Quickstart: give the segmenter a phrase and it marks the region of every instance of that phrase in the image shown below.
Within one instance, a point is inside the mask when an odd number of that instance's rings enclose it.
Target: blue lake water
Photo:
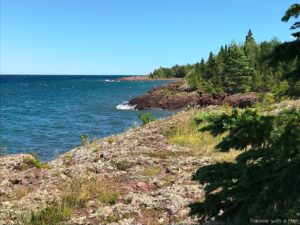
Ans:
[[[127,81],[117,82],[115,79],[121,76],[58,76],[0,75],[0,151],[4,152],[8,154],[15,153],[27,153],[34,152],[43,160],[51,160],[57,155],[81,144],[80,135],[87,134],[92,138],[97,138],[119,133],[133,126],[134,123],[139,121],[138,117],[139,111],[131,110],[123,110],[117,109],[118,105],[148,91],[154,87],[168,82],[166,81]],[[157,117],[161,118],[169,115],[173,112],[156,109],[150,111]]]

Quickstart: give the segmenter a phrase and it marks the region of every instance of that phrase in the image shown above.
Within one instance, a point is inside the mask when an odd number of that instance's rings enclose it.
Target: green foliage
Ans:
[[[37,155],[34,153],[30,153],[32,154],[28,157],[24,158],[23,162],[19,167],[20,170],[25,170],[31,167],[35,167],[39,169],[49,169],[50,167],[47,163],[43,163],[39,160]]]
[[[89,142],[89,138],[88,134],[82,134],[84,135],[80,135],[81,144],[85,146],[85,145],[89,144],[90,140]]]
[[[141,175],[147,177],[153,177],[160,173],[161,172],[161,168],[158,166],[154,166],[146,168],[140,172]]]
[[[251,86],[252,78],[254,74],[254,69],[251,67],[249,62],[244,52],[241,48],[234,44],[233,44],[230,49],[229,48],[227,61],[224,70],[225,74],[228,74],[224,82],[226,90],[226,92],[232,93],[247,92],[251,90]]]
[[[287,80],[284,80],[280,82],[279,81],[278,86],[272,91],[274,92],[276,97],[279,99],[288,94],[288,92],[290,88],[289,84]]]
[[[259,111],[269,111],[275,108],[274,104],[278,98],[276,98],[274,94],[269,92],[267,93],[262,93],[259,95],[258,96],[259,100],[255,103],[255,108]]]
[[[156,120],[156,119],[151,112],[149,112],[142,114],[141,112],[138,116],[138,117],[141,121],[143,126],[144,125],[145,125],[151,122]]]
[[[155,70],[151,73],[148,75],[152,78],[171,78],[173,77],[178,78],[182,78],[186,76],[188,74],[190,65],[182,66],[176,65],[170,68],[166,68],[160,67],[160,68]]]
[[[210,124],[204,127],[199,131],[209,131],[215,136],[219,135],[225,132],[228,132],[227,136],[215,147],[221,151],[228,151],[232,148],[239,149],[246,149],[250,144],[252,147],[256,147],[262,145],[266,139],[267,132],[270,131],[265,127],[269,125],[269,117],[265,116],[263,120],[258,112],[254,110],[248,109],[242,112],[235,109],[230,116],[224,113],[220,115],[214,114],[209,115],[204,119]]]
[[[198,214],[202,221],[214,218],[218,221],[225,221],[225,224],[251,224],[250,219],[295,219],[299,218],[300,197],[300,179],[299,175],[300,167],[300,110],[286,110],[277,115],[267,115],[261,114],[254,110],[241,111],[234,110],[231,115],[225,114],[214,114],[201,118],[197,118],[198,123],[205,121],[208,123],[202,130],[208,131],[215,135],[225,133],[226,135],[223,139],[216,147],[222,151],[228,151],[233,148],[241,150],[246,150],[237,157],[235,163],[220,163],[203,167],[198,170],[192,177],[202,183],[208,184],[205,188],[206,194],[204,202],[191,204],[192,214]]]
[[[106,203],[112,205],[116,204],[119,197],[119,193],[115,192],[108,192],[105,194],[101,195],[99,199],[104,203]]]
[[[293,84],[291,91],[292,93],[292,95],[299,96],[300,96],[300,80],[299,80],[297,81]]]
[[[49,202],[44,208],[39,210],[35,212],[32,212],[28,220],[24,219],[24,224],[33,225],[55,225],[64,224],[63,221],[67,220],[71,217],[72,212],[81,209],[86,208],[86,203],[92,199],[96,201],[98,200],[106,204],[111,204],[111,205],[116,203],[121,192],[116,189],[115,185],[108,180],[103,179],[103,180],[88,179],[83,177],[81,178],[74,178],[70,184],[63,185],[62,188],[63,190],[61,198],[55,201]]]
[[[215,93],[224,92],[235,93],[252,91],[261,92],[269,92],[276,89],[279,85],[281,81],[285,80],[287,76],[294,76],[296,68],[300,68],[300,64],[297,55],[299,55],[299,46],[295,44],[291,47],[286,47],[284,51],[280,48],[281,44],[276,38],[269,41],[265,41],[261,43],[256,43],[251,30],[249,30],[244,43],[240,45],[233,43],[228,46],[222,46],[217,54],[210,53],[207,61],[201,58],[201,61],[191,65],[181,66],[177,65],[171,68],[160,68],[149,75],[154,78],[169,77],[186,77],[189,85],[206,92]],[[292,81],[288,80],[289,87]],[[285,59],[288,54],[290,59]]]
[[[115,163],[115,165],[118,170],[122,170],[125,171],[131,167],[131,163],[127,160],[124,159],[124,160],[119,161]]]
[[[105,222],[108,223],[114,223],[119,221],[120,219],[118,215],[112,214],[114,215],[110,215],[106,217]]]
[[[289,7],[289,9],[284,13],[286,14],[282,17],[282,21],[287,22],[289,21],[291,17],[298,18],[300,13],[300,4],[294,4]],[[290,29],[293,30],[300,28],[300,22],[298,21],[292,25]],[[295,38],[300,39],[300,32],[298,31],[296,31],[296,32],[292,34]]]
[[[71,209],[67,206],[63,204],[56,202],[50,204],[43,209],[37,212],[31,214],[31,216],[30,221],[26,224],[31,225],[58,225],[67,218],[71,215]]]
[[[170,68],[160,68],[152,72],[149,77],[156,78],[185,77],[189,85],[202,91],[213,93],[225,92],[232,93],[241,93],[251,91],[263,93],[273,91],[278,98],[287,95],[294,95],[299,96],[298,85],[294,89],[294,84],[299,81],[300,77],[300,31],[293,34],[297,39],[291,42],[280,43],[276,38],[269,41],[264,41],[258,44],[254,39],[252,31],[249,30],[244,43],[238,45],[234,43],[228,45],[222,46],[217,54],[210,52],[207,61],[203,59],[195,64],[182,66],[177,65]],[[293,4],[282,19],[285,23],[292,17],[298,18],[300,8],[299,4]],[[295,22],[291,29],[295,30],[300,27],[300,22]]]

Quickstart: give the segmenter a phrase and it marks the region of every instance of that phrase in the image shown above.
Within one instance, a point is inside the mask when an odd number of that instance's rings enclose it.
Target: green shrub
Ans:
[[[141,114],[141,112],[138,116],[138,117],[141,121],[143,126],[144,125],[145,125],[151,122],[156,120],[156,119],[151,112],[149,112],[147,113]]]
[[[205,188],[205,198],[204,202],[191,204],[192,214],[198,214],[202,221],[214,219],[218,221],[233,225],[250,224],[250,219],[278,219],[282,220],[295,219],[299,218],[300,196],[300,179],[299,175],[300,167],[300,110],[287,110],[277,115],[265,115],[253,110],[248,109],[243,111],[234,110],[231,115],[225,114],[213,115],[197,121],[201,122],[206,121],[207,125],[202,128],[201,131],[209,131],[213,135],[226,134],[222,141],[215,147],[221,151],[228,151],[233,148],[245,151],[236,158],[236,162],[231,162],[219,163],[199,168],[197,172],[193,175],[193,179],[207,185]]]
[[[283,96],[287,95],[290,88],[289,84],[287,80],[284,80],[280,82],[279,83],[275,89],[274,90],[275,95],[277,99],[281,99]]]
[[[81,144],[85,146],[85,145],[89,144],[90,140],[89,142],[89,138],[88,134],[82,134],[84,135],[80,135]]]
[[[291,93],[292,91],[292,95],[296,96],[300,96],[300,80],[296,81],[298,82],[295,82],[295,85],[294,83]]]

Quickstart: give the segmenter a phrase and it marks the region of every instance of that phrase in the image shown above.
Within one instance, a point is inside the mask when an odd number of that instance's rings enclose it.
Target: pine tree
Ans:
[[[300,4],[295,4],[291,5],[282,18],[282,21],[287,22],[289,21],[291,17],[298,18],[300,14]],[[293,30],[299,29],[300,27],[300,22],[298,21],[292,25],[290,29]],[[296,39],[300,40],[300,31],[297,31],[292,34]]]
[[[247,35],[245,39],[244,47],[244,51],[250,63],[253,68],[256,68],[257,60],[257,54],[258,48],[254,38],[251,30],[249,30]]]
[[[202,115],[195,118],[196,123],[206,122],[200,131],[208,131],[217,136],[224,133],[226,137],[215,147],[221,151],[228,151],[232,148],[243,151],[236,159],[235,162],[228,162],[218,163],[202,167],[194,174],[193,178],[203,184],[206,184],[205,189],[205,198],[204,202],[191,204],[191,213],[199,216],[202,221],[209,221],[213,219],[216,224],[244,225],[253,223],[250,219],[286,220],[299,219],[300,197],[300,178],[299,174],[300,168],[300,110],[286,110],[277,115],[265,115],[249,109],[244,111],[240,111],[234,110],[231,115],[225,114],[216,114]],[[285,224],[292,224],[291,220]]]
[[[208,80],[213,79],[213,78],[217,73],[217,62],[216,58],[212,52],[210,52],[209,57],[206,64],[206,72],[204,76],[204,78]]]
[[[251,82],[253,78],[254,74],[254,70],[251,66],[243,50],[235,44],[232,44],[229,48],[224,70],[225,74],[225,78],[224,82],[225,86],[225,90],[229,93],[233,93],[246,92],[251,90]]]

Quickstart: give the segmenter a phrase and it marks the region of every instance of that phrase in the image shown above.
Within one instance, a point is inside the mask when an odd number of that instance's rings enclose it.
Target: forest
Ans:
[[[269,41],[265,41],[257,43],[251,30],[248,31],[244,43],[240,44],[233,42],[228,45],[221,46],[219,52],[215,54],[210,52],[207,60],[203,59],[194,64],[182,65],[176,65],[170,68],[160,67],[148,75],[152,78],[169,78],[173,77],[180,78],[186,78],[187,82],[193,87],[211,93],[218,93],[225,92],[230,94],[239,93],[243,93],[252,91],[260,93],[270,92],[279,98],[286,95],[293,96],[299,96],[300,94],[300,35],[297,30],[300,26],[300,22],[295,22],[290,29],[295,31],[292,35],[296,39],[290,42],[281,42],[275,38]],[[299,15],[299,4],[294,4],[286,12],[282,19],[283,22],[287,22],[292,18],[297,18]]]
[[[221,152],[228,152],[233,149],[241,151],[234,162],[222,162],[200,168],[193,175],[193,179],[205,185],[205,200],[190,205],[193,214],[199,216],[201,223],[212,220],[225,224],[299,224],[300,201],[299,197],[300,187],[299,167],[300,133],[300,110],[295,108],[283,109],[277,113],[266,113],[266,107],[262,109],[255,108],[242,110],[233,109],[231,113],[217,113],[200,114],[193,119],[196,123],[202,125],[199,129],[200,132],[209,132],[214,136],[225,135],[221,141],[214,148]],[[295,40],[291,42],[281,43],[275,39],[271,41],[257,44],[249,30],[243,45],[233,44],[222,47],[217,55],[211,53],[206,63],[204,60],[189,67],[181,67],[186,71],[185,75],[191,85],[213,92],[223,91],[231,93],[252,91],[261,92],[272,92],[279,97],[287,95],[299,96],[300,87],[299,74],[300,70],[299,49],[300,32],[293,32]],[[282,20],[286,22],[292,17],[298,18],[300,11],[300,4],[293,4],[286,12]],[[296,21],[290,29],[295,30],[300,27],[300,23]]]

